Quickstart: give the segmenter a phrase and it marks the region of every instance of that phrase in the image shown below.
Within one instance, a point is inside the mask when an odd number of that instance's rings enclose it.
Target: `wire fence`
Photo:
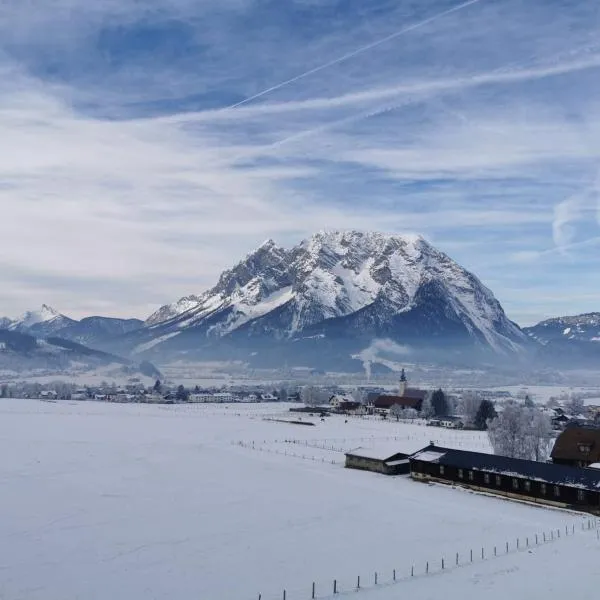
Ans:
[[[595,530],[597,538],[600,544],[600,530],[598,526],[599,521],[595,518],[587,518],[578,525],[571,523],[556,529],[510,539],[496,545],[480,546],[418,562],[396,569],[390,569],[357,574],[353,577],[337,578],[309,582],[304,586],[283,587],[280,592],[264,594],[260,592],[247,600],[323,600],[333,598],[340,594],[353,593],[385,586],[390,586],[418,578],[441,574],[508,555],[529,551],[534,548],[557,542],[561,539]]]

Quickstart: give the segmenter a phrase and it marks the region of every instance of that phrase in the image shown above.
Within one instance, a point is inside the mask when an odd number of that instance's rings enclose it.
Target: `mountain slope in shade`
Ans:
[[[143,326],[143,321],[136,319],[123,319],[95,316],[83,318],[79,321],[74,321],[61,328],[56,331],[56,336],[86,345],[91,345],[100,344],[117,336],[123,335],[136,330]]]
[[[146,361],[137,364],[129,359],[106,352],[100,351],[66,339],[51,336],[44,339],[38,338],[30,334],[17,331],[0,328],[0,371],[9,371],[20,373],[44,371],[50,373],[63,374],[68,371],[75,371],[80,372],[102,366],[115,365],[131,374],[141,373],[151,377],[161,377],[160,372],[150,363]]]
[[[508,319],[492,293],[477,278],[419,236],[410,235],[398,236],[352,231],[348,232],[320,232],[291,249],[283,249],[270,239],[230,270],[224,272],[215,286],[199,296],[189,296],[172,305],[163,307],[148,319],[143,330],[132,337],[145,352],[218,354],[220,350],[242,356],[264,356],[271,354],[281,362],[289,355],[306,357],[310,353],[312,362],[319,362],[319,353],[348,357],[376,338],[387,338],[415,349],[442,351],[478,349],[493,354],[510,355],[521,352],[528,342],[522,331]]]

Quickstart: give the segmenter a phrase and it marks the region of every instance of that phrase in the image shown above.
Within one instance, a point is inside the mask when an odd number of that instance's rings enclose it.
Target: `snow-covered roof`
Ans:
[[[600,469],[600,462],[596,462],[587,466],[587,468]]]
[[[395,442],[383,444],[378,444],[368,448],[364,447],[358,447],[346,453],[350,455],[384,461],[398,454],[411,455],[420,450],[424,447],[424,442],[415,440],[400,440]]]
[[[416,453],[412,458],[425,462],[438,462],[440,458],[444,456],[445,452],[436,451],[428,450],[424,450]]]

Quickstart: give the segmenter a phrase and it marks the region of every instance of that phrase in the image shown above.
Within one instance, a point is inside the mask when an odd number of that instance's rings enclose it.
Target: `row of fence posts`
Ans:
[[[531,539],[536,541],[533,547],[546,543],[557,540],[561,538],[561,529],[553,529],[547,535],[544,531],[540,537],[537,533]],[[441,568],[436,571],[432,571],[434,564],[426,560],[423,574],[428,575],[435,572],[439,573],[448,569],[448,564],[443,556],[438,563]],[[581,522],[581,531],[596,529],[596,536],[600,541],[600,530],[597,519],[590,519]],[[461,562],[459,553],[455,553],[455,568],[475,562],[475,555],[473,549],[470,549],[467,562]],[[514,551],[520,551],[532,547],[530,537],[526,535],[524,547],[520,538],[516,538]],[[575,523],[570,526],[566,525],[564,530],[565,536],[574,535],[576,530]],[[331,589],[334,595],[338,594],[342,591],[339,586],[337,579],[333,579]],[[367,588],[361,584],[361,578],[359,574],[356,578],[356,585],[351,591],[359,591]],[[316,582],[312,582],[310,600],[318,599]],[[375,570],[372,583],[376,586],[380,583],[379,573]],[[402,580],[397,577],[397,571],[393,568],[392,575],[392,584]],[[510,553],[510,543],[507,541],[504,546],[504,556]],[[481,547],[480,560],[486,560],[485,547]],[[414,578],[416,573],[414,564],[410,570],[410,578]],[[288,600],[287,591],[285,588],[281,595],[282,600]],[[493,557],[499,556],[498,547],[493,546]],[[258,600],[262,600],[262,594],[258,594]],[[486,557],[491,558],[491,554]],[[327,592],[325,597],[329,596]],[[408,575],[405,579],[409,579]]]
[[[255,446],[255,442],[250,443],[246,443],[242,441],[237,442],[237,444],[242,447],[247,448],[261,452],[265,452],[267,453],[293,457],[311,461],[316,462],[335,464],[342,464],[335,460],[328,459],[309,456],[297,454],[291,452],[276,450],[271,449],[260,446]]]

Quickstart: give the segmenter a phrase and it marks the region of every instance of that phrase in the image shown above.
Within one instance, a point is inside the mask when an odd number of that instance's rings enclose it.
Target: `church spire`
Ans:
[[[402,398],[405,395],[406,391],[407,384],[407,380],[404,368],[403,367],[401,373],[400,377],[399,394]]]

